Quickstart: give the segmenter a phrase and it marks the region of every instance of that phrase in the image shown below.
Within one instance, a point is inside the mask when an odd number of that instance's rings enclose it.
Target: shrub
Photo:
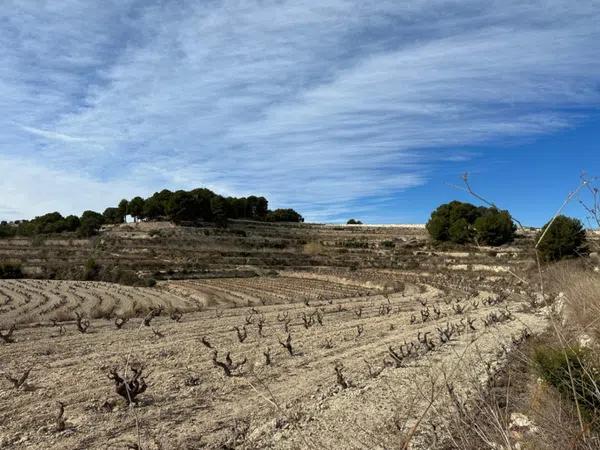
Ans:
[[[0,264],[0,279],[19,279],[24,277],[21,267],[19,264],[13,264],[7,263],[9,264]]]
[[[569,257],[577,256],[586,253],[586,238],[585,231],[581,222],[577,219],[560,215],[553,221],[546,223],[538,235],[537,240],[539,241],[538,250],[541,258],[545,261],[557,261]],[[539,240],[543,235],[543,240]]]
[[[362,224],[362,223],[360,220],[356,220],[352,218],[347,221],[347,224],[351,225],[355,225]]]
[[[562,349],[543,346],[536,349],[534,355],[534,361],[540,377],[553,386],[565,397],[577,402],[583,411],[589,417],[594,417],[600,410],[600,374],[590,361],[589,351],[580,347],[566,348]]]
[[[2,223],[1,225],[0,223],[0,238],[6,238],[15,236],[17,232],[17,227],[6,223]]]
[[[96,279],[100,271],[100,267],[97,263],[94,258],[89,258],[86,262],[85,264],[83,278],[88,281]]]
[[[474,227],[479,242],[486,245],[497,246],[510,242],[515,238],[516,227],[508,211],[501,211],[495,208],[489,208],[484,214],[476,219],[474,223]]]
[[[134,271],[127,269],[122,269],[118,268],[116,275],[116,282],[120,284],[126,285],[133,286],[140,284],[141,280]]]
[[[293,209],[277,209],[273,211],[269,211],[266,217],[266,221],[271,222],[303,222],[304,220],[302,216]]]
[[[395,242],[391,240],[383,240],[380,245],[385,248],[392,249],[390,248],[395,248]]]

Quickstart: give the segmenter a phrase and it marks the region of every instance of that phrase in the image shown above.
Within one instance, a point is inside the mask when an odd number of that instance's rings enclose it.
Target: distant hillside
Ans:
[[[134,224],[109,225],[98,236],[83,238],[68,235],[24,237],[0,240],[0,264],[18,265],[26,277],[66,279],[90,279],[135,284],[146,283],[154,279],[252,276],[274,270],[302,270],[326,267],[331,268],[360,269],[377,268],[406,270],[423,269],[437,270],[448,263],[448,256],[434,257],[442,248],[431,242],[422,227],[319,225],[299,223],[295,224],[284,224],[255,221],[232,220],[227,228],[221,228],[209,223],[196,227],[176,226],[168,222],[141,222]],[[486,251],[474,249],[468,263],[476,264],[488,257]],[[497,249],[494,254],[509,254],[510,250]],[[525,248],[524,244],[517,240],[514,248]],[[469,248],[463,248],[461,252],[469,254]]]

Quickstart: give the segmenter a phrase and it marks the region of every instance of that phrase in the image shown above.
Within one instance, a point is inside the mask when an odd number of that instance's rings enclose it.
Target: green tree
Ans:
[[[119,215],[122,219],[120,223],[121,223],[125,222],[125,218],[127,214],[128,206],[128,200],[124,199],[119,202],[117,209],[118,208]]]
[[[176,223],[180,223],[184,221],[195,221],[201,217],[201,210],[200,205],[196,198],[189,192],[179,190],[171,195],[166,206],[166,213],[170,220]]]
[[[464,239],[464,228],[462,220],[471,225],[483,211],[471,204],[457,201],[453,201],[449,203],[440,205],[432,214],[425,227],[434,240],[443,241],[453,240],[451,236],[450,229],[455,222],[459,222],[459,225],[454,225],[454,236],[460,240]]]
[[[58,233],[62,232],[64,218],[61,214],[57,212],[53,212],[40,216],[36,217],[32,222],[34,227],[34,234],[41,234]]]
[[[110,208],[106,208],[102,215],[103,215],[105,222],[105,223],[112,224],[117,224],[122,223],[124,218],[121,214],[118,208],[112,207],[108,207]]]
[[[476,219],[474,225],[478,242],[485,245],[498,246],[513,241],[517,229],[508,211],[502,211],[495,208],[489,208],[484,214]]]
[[[154,194],[149,198],[145,200],[143,211],[143,216],[145,219],[154,220],[160,219],[168,216],[167,212],[167,208],[170,201],[173,195],[171,191],[165,189],[161,191]]]
[[[268,213],[268,202],[266,198],[264,197],[258,197],[255,204],[254,217],[257,219],[264,219]]]
[[[66,231],[68,231],[72,232],[77,231],[81,224],[80,220],[77,216],[73,215],[68,215],[64,220]]]
[[[205,188],[198,188],[191,191],[199,206],[200,214],[202,220],[207,221],[212,221],[212,217],[211,200],[217,195],[212,191]]]
[[[226,211],[226,202],[224,198],[220,196],[216,196],[211,199],[211,209],[213,218],[215,223],[217,227],[224,228],[226,227],[228,223]]]
[[[142,217],[144,209],[144,205],[145,201],[141,197],[137,196],[130,201],[127,206],[127,214],[131,215],[134,219],[134,222],[138,220]]]
[[[539,243],[537,248],[542,259],[546,261],[557,261],[564,258],[578,256],[587,253],[585,230],[580,220],[562,215],[559,215],[556,219],[545,224],[536,239]],[[539,240],[543,235],[543,239]]]
[[[92,236],[96,234],[104,223],[104,217],[100,214],[96,212],[88,210],[83,213],[80,220],[81,222],[79,230],[79,235],[86,237]]]

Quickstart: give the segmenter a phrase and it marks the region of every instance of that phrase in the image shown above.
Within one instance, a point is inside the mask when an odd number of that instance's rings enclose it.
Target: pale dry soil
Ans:
[[[460,395],[467,395],[472,383],[484,383],[492,367],[502,364],[502,346],[511,347],[511,337],[526,328],[535,333],[545,328],[544,316],[526,310],[526,305],[516,295],[499,305],[488,306],[482,301],[492,294],[481,290],[476,297],[458,298],[467,310],[457,315],[441,291],[431,286],[406,286],[403,292],[392,293],[387,299],[375,289],[357,288],[355,297],[346,285],[325,285],[320,281],[261,279],[268,294],[264,298],[243,281],[233,280],[228,294],[226,282],[192,282],[150,289],[117,287],[100,284],[25,281],[0,283],[0,316],[3,327],[25,314],[34,315],[16,330],[14,343],[0,343],[0,371],[14,376],[33,366],[25,386],[17,390],[6,380],[0,377],[0,449],[120,449],[139,442],[144,449],[244,448],[296,449],[301,448],[398,448],[418,419],[422,418],[414,439],[413,448],[428,448],[436,437],[431,427],[443,428],[442,413],[445,407],[444,375],[455,385]],[[152,320],[151,327],[143,326],[141,317],[133,318],[119,331],[110,319],[92,319],[88,333],[79,333],[72,322],[66,322],[64,334],[43,319],[56,310],[43,305],[50,301],[69,311],[87,311],[104,304],[114,313],[131,311],[130,301],[150,307],[160,304],[186,311],[179,324],[165,314]],[[112,368],[122,369],[129,354],[132,362],[144,364],[149,386],[135,407],[127,407],[106,375]],[[437,347],[427,353],[419,343],[419,352],[399,367],[386,367],[375,379],[370,377],[366,362],[380,369],[390,345],[397,350],[403,342],[417,342],[417,334],[428,330]],[[218,352],[221,361],[228,351],[235,362],[247,358],[239,376],[227,377],[212,362],[212,351],[200,342],[204,336]],[[474,318],[475,331],[466,330],[447,343],[440,343],[436,329],[448,323],[465,324],[465,317]],[[508,307],[514,318],[485,328],[482,318]],[[442,309],[441,318],[420,321],[420,299]],[[286,338],[281,320],[287,312],[295,356],[290,356],[278,342]],[[66,431],[56,432],[54,428],[57,400],[65,403]],[[301,313],[311,314],[318,308],[323,312],[323,324],[304,328]],[[343,364],[343,375],[350,386],[345,389],[336,384],[335,363]],[[242,326],[249,317],[248,338],[240,344],[233,326]],[[302,282],[314,295],[293,299]],[[49,298],[27,307],[36,295],[29,291],[44,291]],[[258,336],[257,316],[265,316],[263,336]],[[272,365],[266,366],[263,351],[271,351]],[[242,293],[244,297],[228,303],[224,299]],[[392,308],[388,314],[380,312],[387,304]],[[67,291],[74,295],[61,301]],[[218,292],[215,302],[209,293]],[[157,337],[153,329],[165,335]]]

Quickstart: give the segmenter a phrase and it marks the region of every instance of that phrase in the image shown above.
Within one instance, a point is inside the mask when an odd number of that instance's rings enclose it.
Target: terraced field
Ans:
[[[90,318],[132,317],[146,314],[152,308],[162,305],[168,313],[173,310],[192,311],[199,306],[184,298],[150,288],[135,288],[114,284],[95,282],[40,280],[0,280],[0,324],[7,326],[12,323],[22,323],[27,324],[52,321],[67,321],[75,317],[75,312],[79,312]]]
[[[323,268],[315,271],[284,271],[278,276],[168,281],[151,288],[128,288],[104,283],[28,280],[0,282],[0,315],[5,342],[0,342],[0,370],[6,376],[0,380],[0,448],[33,449],[104,449],[141,448],[148,449],[243,448],[399,448],[419,420],[419,430],[410,438],[414,448],[433,448],[449,401],[446,382],[456,386],[456,394],[465,398],[473,384],[485,384],[519,340],[544,328],[545,320],[517,279],[502,274],[462,275],[449,270],[434,275],[419,271]],[[115,383],[107,377],[114,368],[121,375],[141,366],[148,385],[131,408],[115,391]],[[78,330],[75,312],[90,322],[84,333]],[[56,419],[59,400],[64,405],[63,428]],[[19,376],[30,369],[27,379],[17,388]],[[131,318],[116,328],[114,317]],[[12,333],[8,332],[11,323],[18,323]]]
[[[326,299],[330,300],[365,295],[373,295],[381,292],[381,289],[363,287],[359,284],[346,284],[311,278],[303,278],[287,276],[240,278],[173,281],[159,285],[165,291],[188,298],[205,306],[251,306],[316,301]]]

